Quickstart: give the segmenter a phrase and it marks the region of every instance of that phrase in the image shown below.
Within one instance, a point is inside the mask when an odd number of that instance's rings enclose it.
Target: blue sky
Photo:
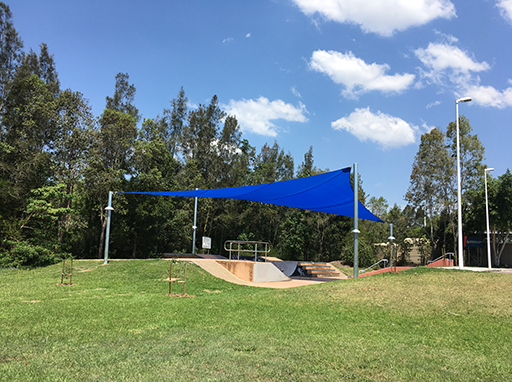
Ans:
[[[95,114],[100,115],[105,105],[105,97],[113,94],[116,73],[128,73],[137,90],[135,103],[144,118],[154,118],[167,108],[182,86],[192,106],[207,103],[215,93],[226,112],[236,116],[247,139],[258,149],[266,142],[272,145],[274,140],[294,157],[296,166],[302,162],[304,153],[312,146],[316,166],[322,169],[339,169],[357,162],[366,193],[403,206],[413,162],[422,134],[435,127],[445,128],[455,118],[455,99],[470,96],[473,102],[460,104],[459,112],[467,117],[486,149],[486,165],[495,168],[494,177],[502,174],[512,165],[512,0],[451,1],[445,0],[270,0],[249,1],[231,0],[117,1],[17,0],[5,2],[11,7],[14,24],[24,43],[24,49],[38,51],[43,41],[54,55],[62,87],[82,92],[89,100]]]

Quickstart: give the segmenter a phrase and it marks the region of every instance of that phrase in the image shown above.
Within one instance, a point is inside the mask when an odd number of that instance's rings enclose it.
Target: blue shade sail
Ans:
[[[133,192],[125,192],[129,194],[157,195],[164,196],[235,199],[291,207],[301,209],[321,212],[344,216],[353,217],[354,210],[353,206],[354,194],[350,180],[350,167],[313,176],[278,182],[257,185],[227,188],[203,190],[177,191]],[[358,218],[368,220],[382,222],[378,217],[374,215],[358,201]]]

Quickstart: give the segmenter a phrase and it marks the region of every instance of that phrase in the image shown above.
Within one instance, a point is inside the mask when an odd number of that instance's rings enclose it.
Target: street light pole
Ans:
[[[484,170],[485,188],[486,210],[486,218],[487,238],[487,242],[488,264],[488,268],[490,269],[492,268],[491,255],[490,235],[489,218],[488,194],[487,185],[487,172],[492,171],[494,171],[494,168],[487,168]]]
[[[395,238],[393,235],[393,224],[390,224],[390,236],[388,237],[388,241],[389,239],[391,245],[390,254],[390,271],[394,270],[393,269],[393,246],[394,248],[393,240],[395,240]],[[396,262],[395,264],[395,270],[396,268]]]
[[[456,121],[457,159],[457,185],[458,207],[458,252],[459,268],[463,268],[463,247],[462,224],[461,189],[461,180],[460,157],[459,118],[458,107],[459,102],[469,102],[472,100],[471,97],[466,97],[464,98],[456,99]]]
[[[104,255],[104,264],[108,264],[109,252],[110,229],[111,217],[111,212],[114,210],[112,206],[112,202],[113,192],[109,191],[108,201],[108,205],[105,209],[107,212],[107,219],[106,234],[105,238]]]
[[[195,252],[196,235],[197,227],[197,207],[198,199],[199,198],[195,197],[194,215],[193,232],[193,240],[192,253],[194,256]],[[198,190],[198,188],[195,189]]]
[[[358,168],[357,163],[353,163],[353,178],[354,200],[354,214],[353,221],[354,229],[351,231],[354,235],[354,244],[353,242],[354,254],[353,277],[357,278],[359,273],[358,266],[358,235],[360,232],[358,228]]]

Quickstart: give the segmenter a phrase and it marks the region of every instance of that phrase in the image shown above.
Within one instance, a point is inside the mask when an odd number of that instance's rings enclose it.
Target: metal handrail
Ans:
[[[426,263],[429,264],[430,264],[444,258],[446,258],[447,255],[449,255],[448,258],[450,260],[452,260],[452,255],[454,255],[454,253],[453,252],[450,252],[446,253],[446,254],[439,257],[433,260],[430,260]]]
[[[387,264],[388,260],[386,259],[382,259],[380,260],[374,264],[367,268],[363,270],[359,270],[359,273],[365,272],[367,270],[382,262],[386,262]]]
[[[253,241],[229,240],[224,243],[224,250],[229,251],[229,257],[230,261],[232,252],[238,252],[238,258],[240,257],[240,253],[254,253],[255,259],[254,261],[257,261],[257,257],[258,253],[265,253],[265,261],[267,256],[271,249],[271,245],[269,242]],[[254,249],[243,249],[239,247],[242,245],[254,245]],[[264,246],[264,250],[258,250],[258,245]],[[233,249],[233,244],[236,244],[238,248]],[[226,247],[227,244],[229,244],[229,248]]]

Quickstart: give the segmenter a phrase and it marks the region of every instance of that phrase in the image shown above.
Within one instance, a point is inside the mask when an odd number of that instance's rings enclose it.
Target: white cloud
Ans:
[[[501,91],[491,86],[482,86],[480,83],[480,78],[476,73],[490,70],[491,68],[487,62],[478,62],[468,53],[450,44],[430,43],[426,49],[421,48],[414,51],[415,54],[425,66],[427,70],[422,73],[423,79],[427,81],[447,88],[454,89],[455,97],[460,97],[471,96],[474,103],[484,107],[495,107],[500,109],[512,106],[512,86]],[[427,108],[436,105],[430,103]],[[450,40],[456,42],[454,38]]]
[[[497,2],[497,6],[500,10],[500,12],[502,16],[507,22],[512,23],[512,0],[498,0]]]
[[[260,97],[256,100],[230,100],[228,105],[223,106],[228,114],[236,116],[237,120],[244,131],[252,132],[258,134],[270,136],[277,136],[276,126],[272,121],[280,119],[291,122],[307,122],[308,118],[304,115],[308,112],[301,102],[298,107],[294,106],[279,99],[271,101],[265,97]]]
[[[293,0],[303,13],[311,17],[317,14],[327,20],[343,23],[355,24],[360,26],[364,32],[370,32],[385,36],[390,36],[396,31],[402,31],[413,26],[423,25],[437,18],[444,18],[449,19],[456,17],[455,6],[448,0],[334,0]]]
[[[457,95],[461,96],[463,94],[471,96],[475,103],[485,107],[495,107],[501,109],[512,106],[512,87],[507,88],[503,91],[500,91],[490,86],[484,86],[474,85],[466,88]]]
[[[457,73],[464,73],[485,71],[491,68],[485,61],[481,63],[474,61],[467,53],[456,47],[451,45],[435,43],[430,43],[426,49],[420,48],[414,51],[415,54],[425,66],[437,72],[450,69]]]
[[[432,107],[440,105],[442,103],[439,101],[434,101],[436,102],[429,103],[426,107],[426,109],[430,109]]]
[[[251,36],[251,33],[247,33],[245,37],[248,38],[252,37]]]
[[[423,122],[422,124],[422,128],[427,132],[433,131],[432,130],[436,127],[434,126],[429,126],[425,121],[421,121]]]
[[[233,39],[235,38],[230,37],[228,38],[226,38],[221,42],[226,43],[230,43],[235,40]]]
[[[448,44],[454,44],[458,42],[460,40],[459,39],[452,35],[448,34],[446,34],[438,30],[434,30],[434,33],[438,36],[438,40],[441,42]]]
[[[296,97],[301,98],[301,95],[299,91],[294,87],[291,88],[292,95],[293,93]]]
[[[343,96],[350,98],[355,98],[364,93],[375,90],[387,93],[398,93],[408,88],[412,83],[415,77],[413,74],[400,74],[390,75],[384,74],[391,68],[386,64],[367,64],[361,59],[354,56],[352,52],[345,54],[334,51],[330,51],[318,50],[313,53],[309,63],[311,69],[328,75],[335,83],[344,85],[345,89],[342,92]]]
[[[362,141],[370,140],[379,144],[384,148],[393,148],[407,145],[415,142],[418,127],[409,124],[402,119],[379,112],[376,114],[372,113],[369,108],[358,108],[348,116],[338,119],[330,124],[336,130],[345,130]]]
[[[198,109],[199,105],[196,103],[195,103],[188,101],[187,104],[188,109],[192,109],[193,110]]]

